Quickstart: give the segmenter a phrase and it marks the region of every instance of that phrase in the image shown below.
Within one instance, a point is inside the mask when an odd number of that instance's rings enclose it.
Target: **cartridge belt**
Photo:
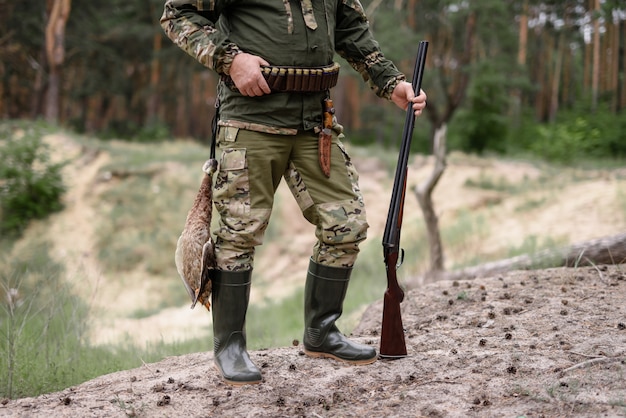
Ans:
[[[266,80],[272,92],[316,92],[328,90],[337,84],[340,66],[337,62],[330,65],[321,67],[269,66],[262,66],[261,71],[263,76]],[[230,78],[223,79],[230,89],[235,89],[234,84]]]

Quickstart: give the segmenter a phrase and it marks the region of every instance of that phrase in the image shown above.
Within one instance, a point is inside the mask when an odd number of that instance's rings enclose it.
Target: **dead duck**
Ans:
[[[184,228],[178,240],[175,255],[175,263],[179,274],[192,300],[191,308],[193,309],[198,301],[208,309],[210,309],[211,279],[211,272],[216,268],[216,262],[214,254],[214,246],[210,231],[212,214],[212,177],[217,168],[217,161],[212,158],[205,162],[202,169],[205,174],[193,204],[187,215]]]

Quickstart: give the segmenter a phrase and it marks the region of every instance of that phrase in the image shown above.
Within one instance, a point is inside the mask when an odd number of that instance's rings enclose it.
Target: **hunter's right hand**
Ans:
[[[271,90],[261,72],[261,66],[266,66],[270,64],[259,56],[245,53],[240,53],[235,56],[231,64],[230,71],[230,76],[240,93],[245,96],[261,96],[265,94],[269,94]]]

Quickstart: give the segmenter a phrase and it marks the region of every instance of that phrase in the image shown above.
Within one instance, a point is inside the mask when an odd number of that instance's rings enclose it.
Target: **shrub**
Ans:
[[[0,128],[0,137],[7,138],[0,141],[0,192],[0,234],[5,235],[19,235],[31,220],[44,218],[51,213],[62,209],[61,197],[66,190],[62,180],[61,171],[64,163],[54,163],[50,162],[48,146],[42,141],[42,129],[35,124],[19,126],[15,124],[2,124]]]
[[[587,120],[578,116],[575,120],[565,123],[557,123],[552,125],[542,126],[538,128],[539,138],[530,146],[533,152],[549,161],[569,164],[573,162],[578,158],[584,156],[599,157],[603,157],[603,141],[600,131],[596,128],[591,126]]]
[[[468,90],[467,103],[465,107],[460,109],[455,121],[456,129],[452,129],[452,134],[457,130],[457,135],[452,135],[454,140],[450,142],[450,147],[459,149],[465,152],[481,154],[488,150],[500,153],[506,152],[506,139],[508,132],[508,123],[505,111],[508,106],[508,99],[505,88],[507,81],[503,75],[487,65],[483,66],[477,73],[473,82]]]

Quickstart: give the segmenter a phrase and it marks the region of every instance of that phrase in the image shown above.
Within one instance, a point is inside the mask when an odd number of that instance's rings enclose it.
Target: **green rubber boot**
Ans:
[[[305,354],[312,357],[327,358],[332,358],[352,364],[370,364],[377,360],[375,348],[351,342],[336,327],[335,322],[342,314],[343,305],[352,269],[331,267],[318,264],[311,260],[305,286],[305,332],[303,341]]]
[[[223,271],[215,271],[212,283],[212,308],[214,344],[214,360],[216,366],[227,383],[237,386],[260,383],[262,379],[260,371],[253,363],[247,353],[245,331],[245,321],[249,299],[251,280],[251,270],[237,272]]]

